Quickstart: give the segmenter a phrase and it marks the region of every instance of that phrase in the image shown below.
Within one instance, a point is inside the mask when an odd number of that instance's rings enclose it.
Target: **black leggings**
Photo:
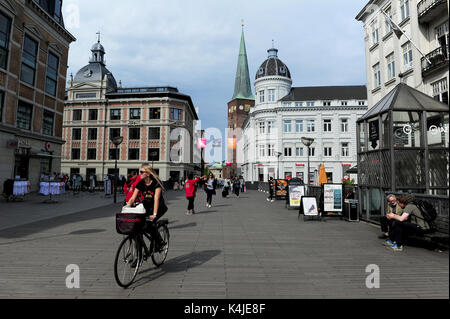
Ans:
[[[206,190],[207,196],[207,202],[210,206],[212,202],[213,190],[208,190],[210,189]]]
[[[188,199],[188,208],[186,209],[190,210],[193,210],[194,208],[194,206],[195,196],[190,197],[186,198]]]
[[[157,222],[165,213],[161,214],[157,213],[157,214],[156,218],[152,221],[148,221],[147,224],[147,230],[149,234],[150,232],[151,237],[155,239],[158,243],[160,243],[162,239],[157,230],[157,226],[156,228]]]
[[[385,216],[382,216],[380,219],[381,231],[384,233],[391,233],[393,225],[394,220],[393,219],[389,219]]]

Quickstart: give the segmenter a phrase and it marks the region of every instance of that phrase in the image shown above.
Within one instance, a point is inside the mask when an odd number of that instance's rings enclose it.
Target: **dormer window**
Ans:
[[[263,75],[264,73],[264,68],[260,68],[259,71],[259,75]]]
[[[280,69],[280,73],[286,73],[286,68],[283,66],[281,66]]]

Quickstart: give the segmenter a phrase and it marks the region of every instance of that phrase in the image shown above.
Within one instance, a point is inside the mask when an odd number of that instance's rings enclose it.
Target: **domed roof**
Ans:
[[[92,46],[91,51],[100,51],[105,52],[105,51],[104,47],[99,43],[101,42],[98,42],[96,43]]]
[[[73,82],[98,82],[103,80],[106,74],[107,78],[107,83],[108,91],[113,90],[117,90],[117,84],[115,79],[112,73],[102,64],[97,62],[93,62],[85,66],[78,71],[74,78]]]
[[[274,48],[268,50],[268,59],[263,62],[258,70],[256,75],[256,79],[268,76],[279,76],[286,77],[291,79],[291,75],[289,70],[287,66],[277,57],[278,50]]]

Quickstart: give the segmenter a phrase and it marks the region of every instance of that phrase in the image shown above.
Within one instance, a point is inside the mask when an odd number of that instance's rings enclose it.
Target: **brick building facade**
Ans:
[[[0,183],[16,176],[29,180],[33,190],[37,190],[41,173],[60,172],[60,159],[62,140],[62,125],[69,44],[76,40],[65,28],[61,10],[63,1],[0,0]]]

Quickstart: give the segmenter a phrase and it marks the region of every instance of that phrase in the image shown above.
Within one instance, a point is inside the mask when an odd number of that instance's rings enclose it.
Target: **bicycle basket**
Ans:
[[[145,215],[141,214],[123,213],[116,213],[116,229],[117,233],[125,235],[141,231],[145,225]]]

